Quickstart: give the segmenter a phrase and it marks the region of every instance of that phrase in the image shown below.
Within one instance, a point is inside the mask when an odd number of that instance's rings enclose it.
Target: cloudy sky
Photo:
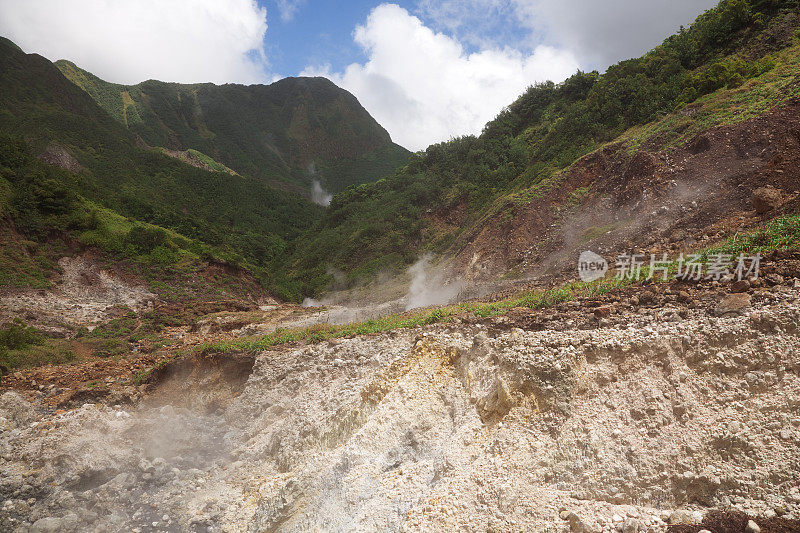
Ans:
[[[13,40],[27,52],[37,52],[52,60],[67,58],[108,81],[131,84],[148,79],[183,82],[268,83],[284,76],[323,75],[352,92],[401,145],[416,150],[460,134],[479,133],[483,125],[532,83],[548,79],[560,81],[577,70],[603,69],[619,60],[640,55],[715,4],[718,0],[412,0],[389,3],[363,0],[0,0],[0,34]]]

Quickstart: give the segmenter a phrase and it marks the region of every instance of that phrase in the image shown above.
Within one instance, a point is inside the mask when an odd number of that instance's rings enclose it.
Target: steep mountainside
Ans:
[[[106,82],[67,61],[58,61],[56,65],[67,78],[86,91],[102,108],[151,146],[160,146],[172,150],[196,149],[240,173],[276,183],[289,183],[306,188],[312,179],[318,179],[331,191],[338,192],[350,185],[371,182],[391,173],[408,159],[410,152],[392,142],[390,136],[367,112],[352,95],[323,78],[287,78],[269,85],[214,85],[210,83],[187,85],[150,80],[133,86],[125,86]]]
[[[730,167],[727,155],[712,147],[705,163],[687,169],[681,160],[687,152],[705,153],[704,145],[689,146],[698,134],[713,127],[743,123],[798,96],[799,50],[797,0],[725,0],[644,56],[614,65],[604,74],[579,72],[559,85],[544,83],[532,87],[488,125],[479,137],[468,136],[432,146],[389,179],[347,190],[335,198],[319,225],[300,241],[290,265],[294,276],[310,292],[323,290],[332,282],[334,269],[349,273],[351,283],[406,266],[427,252],[456,258],[457,273],[479,278],[526,276],[545,269],[557,256],[572,257],[565,244],[589,246],[594,238],[617,228],[645,241],[652,237],[637,221],[663,206],[673,210],[661,212],[664,228],[674,228],[681,208],[676,196],[657,205],[660,187],[676,178],[678,188],[691,181],[695,202],[725,205],[725,186],[732,182],[717,178],[715,171]],[[718,209],[685,228],[702,233],[704,226],[721,221],[724,213]],[[771,181],[755,171],[746,181],[750,188]],[[768,122],[757,125],[750,138],[770,135]],[[738,191],[737,209],[749,206],[749,191]],[[616,214],[615,209],[635,206],[638,211]],[[593,216],[599,205],[607,205],[603,216]],[[761,153],[760,165],[770,165],[770,158]]]
[[[214,258],[230,264],[245,265],[276,283],[271,263],[282,255],[291,241],[317,218],[323,210],[298,195],[275,189],[255,178],[196,168],[163,153],[138,146],[136,135],[108,115],[86,93],[67,80],[54,65],[37,54],[26,55],[10,41],[0,39],[0,165],[0,204],[4,223],[34,243],[43,243],[55,236],[66,236],[122,257],[137,258],[147,263],[178,265],[193,258]],[[2,262],[11,269],[19,262],[10,260]],[[11,248],[3,246],[0,250],[5,255]],[[156,226],[171,230],[165,233]]]

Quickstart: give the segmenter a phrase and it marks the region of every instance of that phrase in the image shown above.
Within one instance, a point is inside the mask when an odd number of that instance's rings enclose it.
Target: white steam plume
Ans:
[[[312,183],[311,198],[312,202],[327,208],[330,205],[333,195],[327,192],[322,186],[319,180],[314,180]]]
[[[446,304],[456,300],[463,287],[463,283],[459,281],[449,282],[443,271],[432,266],[431,262],[432,258],[431,254],[426,254],[407,270],[412,278],[406,298],[406,310],[422,307]]]

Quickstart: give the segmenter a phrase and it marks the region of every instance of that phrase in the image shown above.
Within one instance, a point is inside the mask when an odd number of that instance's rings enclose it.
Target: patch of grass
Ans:
[[[10,350],[0,346],[0,363],[5,366],[10,370],[40,366],[51,364],[56,365],[64,364],[72,362],[76,359],[76,354],[68,347],[55,342],[55,344],[48,343],[41,345],[33,345],[22,349]]]
[[[135,314],[129,312],[126,316],[112,320],[99,326],[86,335],[91,338],[100,338],[104,339],[126,337],[130,336],[133,333],[137,326]]]
[[[486,303],[469,302],[415,312],[389,315],[363,322],[346,325],[334,325],[320,324],[304,328],[278,329],[265,336],[202,345],[197,349],[203,353],[219,353],[256,352],[280,345],[303,343],[315,343],[331,339],[379,333],[400,329],[409,329],[421,326],[450,321],[456,315],[471,314],[477,317],[488,317],[501,315],[514,308],[545,308],[581,297],[594,297],[631,283],[627,280],[608,279],[590,283],[575,282],[547,291],[529,291],[515,297],[496,302]]]
[[[586,186],[575,189],[569,195],[567,199],[568,204],[572,207],[576,207],[583,203],[583,202],[589,194],[591,187],[589,186]]]
[[[20,368],[31,367],[46,364],[61,364],[73,361],[76,356],[64,341],[49,340],[37,329],[27,326],[22,321],[15,321],[14,323],[0,330],[0,363],[10,370]]]
[[[318,324],[310,327],[285,329],[280,328],[269,334],[261,337],[222,342],[203,345],[197,348],[202,352],[234,353],[239,352],[257,352],[274,346],[304,342],[314,343],[330,339],[379,333],[397,329],[409,329],[414,327],[446,321],[460,312],[460,306],[450,306],[432,310],[427,310],[415,313],[393,314],[359,323],[344,325],[338,325]]]
[[[128,353],[131,349],[130,344],[123,339],[115,338],[106,338],[90,341],[89,343],[94,351],[94,355],[103,358],[110,358],[119,356]]]
[[[800,247],[800,214],[789,214],[775,218],[753,231],[738,233],[732,236],[722,243],[716,246],[708,248],[702,251],[704,258],[717,254],[723,254],[737,256],[741,254],[750,255],[778,250],[794,249]]]
[[[59,251],[48,244],[41,244],[30,241],[10,241],[0,242],[0,286],[23,288],[46,289],[52,286],[50,278],[55,272],[57,267],[54,260]]]
[[[586,243],[591,241],[602,236],[607,233],[614,230],[617,226],[617,224],[610,224],[603,226],[594,226],[587,229],[583,232],[580,238],[580,243]]]
[[[44,341],[44,336],[35,328],[26,326],[23,322],[18,320],[9,326],[0,330],[0,345],[12,350],[25,348],[32,345],[42,344]]]

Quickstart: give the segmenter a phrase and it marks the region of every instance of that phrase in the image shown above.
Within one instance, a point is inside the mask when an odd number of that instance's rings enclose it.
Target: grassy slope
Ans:
[[[645,56],[612,66],[605,74],[579,73],[560,85],[543,84],[532,87],[485,128],[481,137],[466,137],[435,145],[390,178],[337,194],[323,221],[301,240],[288,268],[307,293],[323,290],[330,281],[330,266],[349,273],[353,280],[410,263],[425,249],[441,253],[456,239],[511,202],[534,204],[544,191],[559,184],[565,170],[583,156],[611,142],[623,141],[632,149],[658,134],[672,143],[682,142],[697,132],[714,125],[752,117],[797,94],[796,76],[798,71],[797,1],[727,0],[700,17],[691,27],[672,37]],[[694,101],[701,111],[686,117],[678,111]],[[436,223],[455,214],[456,224]]]
[[[240,173],[274,182],[281,181],[303,186],[309,182],[308,167],[312,162],[317,168],[318,176],[329,189],[338,192],[350,185],[370,182],[392,172],[407,160],[410,153],[392,142],[387,132],[377,124],[352,95],[321,78],[288,78],[268,86],[256,85],[251,86],[202,84],[188,85],[150,81],[131,86],[108,83],[67,61],[60,61],[55,64],[72,81],[88,93],[102,108],[149,144],[178,150],[197,149]]]

